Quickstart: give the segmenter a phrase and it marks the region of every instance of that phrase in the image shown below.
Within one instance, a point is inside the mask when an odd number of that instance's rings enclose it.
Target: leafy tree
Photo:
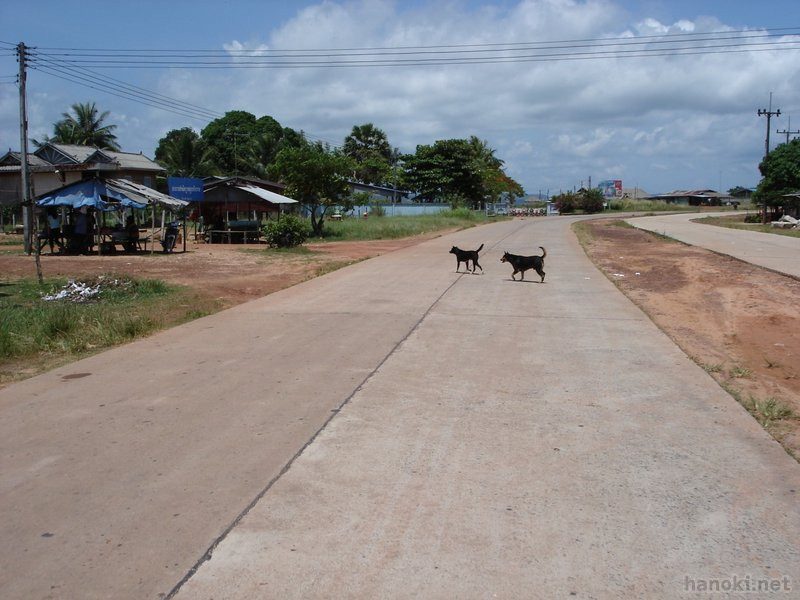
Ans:
[[[283,147],[299,145],[303,140],[303,135],[289,128],[283,128],[273,117],[265,116],[258,118],[246,111],[229,111],[224,116],[209,123],[201,132],[202,138],[213,151],[219,172],[232,175],[252,175],[264,177],[268,171],[269,166]]]
[[[322,237],[325,216],[331,207],[350,205],[348,177],[353,167],[352,159],[340,153],[331,151],[320,144],[305,144],[296,147],[288,146],[279,151],[270,168],[270,174],[286,185],[287,194],[309,207],[313,234]]]
[[[786,144],[782,144],[770,152],[760,163],[759,168],[763,178],[758,185],[754,194],[755,200],[768,206],[784,206],[795,203],[782,196],[800,190],[800,139],[795,139]]]
[[[471,204],[479,203],[483,198],[482,174],[477,166],[473,149],[467,140],[460,139],[436,140],[433,145],[418,145],[415,154],[404,157],[406,179],[412,188],[417,191],[423,200],[430,201],[459,198]]]
[[[448,201],[454,205],[464,203],[475,208],[479,208],[488,196],[495,200],[505,193],[515,197],[525,195],[522,187],[505,173],[502,168],[503,162],[495,156],[495,151],[484,141],[472,136],[469,140],[462,139],[438,140],[431,146],[417,145],[416,154],[404,156],[405,177],[407,185],[418,192],[423,199],[428,201],[441,200]]]
[[[231,175],[247,174],[249,170],[246,166],[252,157],[251,147],[257,131],[256,118],[253,114],[245,111],[229,111],[222,117],[211,122],[201,131],[201,135],[207,146],[213,150],[217,167],[220,173]]]
[[[62,119],[54,124],[54,133],[52,137],[46,137],[41,141],[33,140],[34,144],[39,147],[48,142],[66,144],[72,144],[88,146],[116,151],[120,150],[114,130],[117,125],[105,125],[104,122],[110,113],[106,111],[100,115],[94,102],[75,103],[71,107],[72,113],[62,113]]]
[[[390,146],[385,132],[370,123],[354,126],[350,134],[345,138],[342,152],[356,162],[355,175],[360,182],[374,184],[381,184],[386,182],[391,170],[393,158],[397,156]]]
[[[155,154],[155,160],[165,167],[170,175],[181,177],[202,177],[215,173],[215,166],[212,157],[212,152],[198,134],[190,128],[185,128],[172,130],[160,139]]]

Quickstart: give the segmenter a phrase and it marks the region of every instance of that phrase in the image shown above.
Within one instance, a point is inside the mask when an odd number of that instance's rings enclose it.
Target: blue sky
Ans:
[[[102,69],[103,75],[221,114],[229,110],[246,110],[258,116],[271,115],[281,123],[338,146],[354,125],[371,122],[386,132],[392,145],[405,152],[438,139],[475,136],[487,141],[528,193],[555,192],[606,179],[622,179],[625,187],[637,186],[651,193],[690,188],[727,189],[736,185],[754,186],[758,181],[757,165],[763,154],[766,121],[755,112],[768,106],[770,91],[783,116],[772,120],[772,147],[784,139],[775,130],[800,127],[800,8],[796,0],[750,1],[617,0],[395,1],[386,0],[260,1],[79,2],[69,11],[62,2],[33,0],[26,3],[0,3],[0,151],[19,148],[17,64],[9,45],[21,42],[38,48],[244,51],[531,43],[560,41],[577,52],[577,40],[624,38],[651,42],[681,33],[770,30],[783,45],[763,51],[557,61],[397,67],[262,69]],[[210,119],[189,118],[60,79],[41,71],[30,71],[28,83],[30,137],[52,133],[52,124],[75,102],[95,101],[101,110],[108,110],[123,149],[152,156],[159,139],[169,130],[187,126],[200,130]]]

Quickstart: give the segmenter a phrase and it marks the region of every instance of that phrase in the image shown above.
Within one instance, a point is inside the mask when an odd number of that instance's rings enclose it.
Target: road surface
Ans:
[[[685,597],[708,587],[763,581],[796,594],[800,581],[800,514],[797,510],[800,468],[705,372],[694,364],[590,264],[569,230],[570,217],[506,221],[457,233],[358,264],[283,291],[0,390],[0,564],[2,598],[409,598],[498,597],[554,598]],[[503,251],[537,254],[539,245],[547,247],[546,283],[510,281],[510,266],[498,262]],[[450,245],[473,249],[484,242],[482,275],[456,273]]]
[[[661,234],[688,244],[703,247],[718,253],[728,255],[759,266],[800,278],[800,238],[754,231],[737,230],[695,222],[707,216],[729,216],[729,213],[691,213],[651,216],[628,219],[628,222],[639,228]]]

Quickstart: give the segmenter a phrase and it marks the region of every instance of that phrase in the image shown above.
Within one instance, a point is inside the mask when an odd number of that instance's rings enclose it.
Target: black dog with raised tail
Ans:
[[[479,251],[483,248],[484,244],[481,244],[477,250],[463,250],[455,246],[453,246],[449,252],[456,255],[457,261],[457,273],[461,263],[464,261],[467,271],[470,271],[469,262],[472,261],[472,272],[474,273],[476,267],[484,271],[478,262],[479,255]]]
[[[543,269],[544,265],[544,259],[547,253],[544,247],[540,246],[543,252],[541,256],[524,256],[516,255],[506,252],[502,255],[501,262],[508,262],[513,267],[512,280],[516,280],[515,275],[521,272],[521,277],[520,281],[524,280],[524,271],[534,268],[541,278],[541,282],[544,282],[545,277],[545,273]]]

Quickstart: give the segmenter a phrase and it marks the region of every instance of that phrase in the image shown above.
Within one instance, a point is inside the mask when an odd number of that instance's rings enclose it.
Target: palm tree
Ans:
[[[343,146],[343,153],[357,162],[356,177],[361,181],[367,183],[384,183],[389,174],[392,162],[393,152],[385,132],[371,123],[353,126],[351,133],[345,138]]]
[[[177,130],[173,130],[160,140],[155,153],[155,160],[166,168],[168,173],[173,176],[184,177],[199,177],[213,174],[216,170],[213,159],[213,152],[196,132],[187,127]]]
[[[94,102],[76,103],[71,106],[72,113],[62,113],[62,119],[54,124],[54,135],[50,137],[45,137],[43,141],[33,140],[36,145],[40,146],[48,142],[66,144],[72,144],[89,146],[116,151],[121,150],[112,131],[116,129],[116,125],[104,125],[103,123],[109,114],[108,110],[98,115],[98,110]]]

